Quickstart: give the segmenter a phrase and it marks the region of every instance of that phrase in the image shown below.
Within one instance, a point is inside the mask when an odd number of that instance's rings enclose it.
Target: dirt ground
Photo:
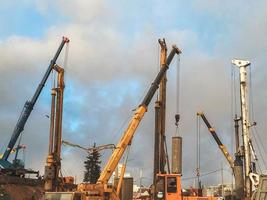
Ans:
[[[39,200],[43,199],[44,190],[43,187],[39,186],[28,186],[20,185],[8,184],[2,186],[6,193],[8,193],[11,199],[12,200]]]

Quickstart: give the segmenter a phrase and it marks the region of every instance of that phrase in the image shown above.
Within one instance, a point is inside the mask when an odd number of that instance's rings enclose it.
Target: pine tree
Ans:
[[[101,156],[99,152],[97,151],[93,151],[93,152],[88,154],[87,159],[84,163],[85,164],[85,168],[84,177],[83,181],[86,182],[93,184],[96,183],[99,177],[101,172],[101,168],[100,166],[101,162],[100,159]],[[96,147],[96,145],[94,142],[94,147]]]

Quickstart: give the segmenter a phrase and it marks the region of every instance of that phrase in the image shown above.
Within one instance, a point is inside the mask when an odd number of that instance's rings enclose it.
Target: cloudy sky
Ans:
[[[267,116],[267,95],[265,78],[267,74],[265,53],[267,49],[266,35],[267,31],[267,3],[261,0],[247,1],[194,0],[190,1],[173,0],[165,1],[148,1],[94,0],[90,1],[82,0],[71,1],[65,0],[35,0],[13,1],[1,0],[0,15],[0,89],[1,96],[0,107],[0,125],[1,129],[0,150],[3,152],[10,138],[13,128],[26,100],[31,98],[63,36],[68,36],[70,40],[66,69],[64,107],[63,139],[85,146],[91,146],[94,142],[98,144],[117,143],[133,113],[133,109],[137,107],[159,69],[159,51],[158,38],[165,38],[170,50],[173,43],[183,50],[180,61],[174,59],[168,74],[167,117],[167,131],[168,142],[176,133],[174,123],[174,116],[179,109],[181,117],[179,133],[184,139],[183,158],[183,178],[195,176],[197,143],[196,111],[204,110],[209,120],[216,128],[219,136],[232,153],[233,151],[233,130],[232,117],[235,110],[239,111],[239,96],[235,107],[232,89],[232,80],[235,76],[237,88],[238,70],[231,66],[231,58],[243,58],[251,61],[251,87],[253,103],[253,121],[257,121],[257,133],[253,131],[258,143],[254,142],[262,170],[267,169],[261,158],[267,159],[266,150],[260,144],[267,140],[265,120]],[[26,166],[43,172],[48,149],[49,121],[45,116],[50,114],[50,91],[53,78],[49,79],[28,121],[23,134],[22,143],[26,144],[25,156]],[[135,176],[137,183],[139,171],[144,171],[142,181],[149,186],[152,180],[153,159],[154,98],[146,115],[135,135],[128,164],[128,171]],[[224,166],[225,181],[230,182],[231,176],[227,163],[203,124],[201,126],[201,146],[201,173],[217,170]],[[83,175],[83,162],[86,152],[63,146],[63,171],[65,175],[77,176],[80,181]],[[219,172],[202,178],[204,184],[218,184],[221,180]],[[57,63],[63,66],[66,53],[64,49]],[[194,185],[194,179],[184,180],[183,185]],[[103,165],[110,153],[106,151],[103,155]],[[177,69],[180,65],[180,78],[177,80]]]

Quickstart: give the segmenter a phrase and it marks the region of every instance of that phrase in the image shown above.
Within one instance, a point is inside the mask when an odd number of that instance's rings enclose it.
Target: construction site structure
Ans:
[[[235,195],[234,193],[235,199],[240,200],[244,198],[244,185],[243,170],[243,166],[242,162],[241,157],[237,152],[235,155],[235,160],[233,159],[225,145],[222,143],[216,132],[214,127],[211,126],[204,113],[202,112],[198,112],[197,115],[201,117],[218,146],[221,151],[226,159],[229,165],[232,170],[235,180]],[[235,124],[235,128],[236,128],[235,134],[237,134],[238,124]],[[238,140],[236,143],[238,143],[239,144]],[[239,148],[238,146],[237,151]]]
[[[149,104],[155,93],[158,88],[161,81],[169,67],[170,64],[175,54],[179,54],[182,52],[174,45],[166,61],[166,64],[160,70],[149,89],[140,105],[136,110],[133,116],[128,125],[128,127],[125,131],[115,149],[104,168],[96,184],[87,184],[83,183],[78,185],[77,193],[82,193],[82,199],[93,199],[102,200],[111,199],[118,200],[119,198],[117,194],[116,189],[108,184],[108,182],[116,168],[124,153],[128,146],[131,142],[138,126],[143,118]],[[48,200],[53,199],[53,193],[46,193],[45,198]],[[55,196],[62,195],[59,193],[54,193]]]
[[[49,65],[47,70],[44,75],[33,96],[30,100],[25,102],[23,109],[17,122],[14,128],[11,138],[5,151],[3,154],[2,158],[0,160],[0,164],[1,172],[2,174],[5,170],[7,173],[11,171],[12,172],[11,174],[19,176],[24,176],[26,172],[27,173],[36,173],[36,172],[32,170],[28,170],[24,169],[24,164],[15,159],[13,163],[8,160],[11,152],[13,150],[16,143],[21,134],[24,129],[26,123],[43,88],[60,54],[65,44],[69,42],[69,38],[63,37],[62,41]],[[22,163],[19,165],[17,164]]]
[[[165,130],[166,100],[166,85],[167,79],[166,74],[165,74],[162,79],[159,86],[159,93],[157,99],[155,103],[155,125],[154,146],[154,173],[153,182],[155,185],[155,182],[157,174],[166,172],[165,169],[166,161],[167,161],[165,156],[167,155],[165,149],[165,142],[164,142],[166,138],[165,134]],[[165,39],[161,40],[159,39],[158,41],[161,48],[160,55],[160,66],[161,68],[165,66],[166,65],[167,53],[167,46],[165,42]]]
[[[241,111],[242,135],[243,139],[244,162],[245,182],[245,196],[246,198],[250,198],[252,194],[252,184],[250,179],[249,176],[252,171],[251,150],[251,138],[249,130],[250,126],[249,115],[248,98],[247,67],[251,65],[249,61],[241,60],[234,59],[233,61],[232,59],[232,64],[236,65],[239,69],[240,85],[240,91]]]
[[[65,140],[62,140],[62,144],[64,145],[73,146],[71,147],[76,147],[85,151],[89,153],[91,153],[95,151],[100,151],[108,149],[114,150],[117,147],[113,144],[110,144],[102,145],[94,147],[90,147],[88,148],[81,146],[77,144],[72,143]]]
[[[232,169],[233,171],[234,169],[234,160],[230,154],[226,147],[221,141],[218,136],[215,130],[216,129],[212,127],[206,117],[203,112],[198,112],[197,115],[201,117],[203,120],[209,131],[216,142],[219,148],[228,162],[228,163]]]
[[[64,80],[64,69],[54,64],[53,68],[57,73],[57,87],[52,88],[51,97],[51,103],[50,126],[49,145],[48,152],[48,156],[46,162],[44,178],[45,182],[45,191],[60,191],[64,190],[63,187],[63,182],[59,175],[61,168],[61,152],[62,130],[63,107],[63,103],[64,87],[65,87]],[[71,180],[71,177],[66,180]]]
[[[166,112],[166,83],[167,79],[166,74],[161,81],[159,93],[158,98],[155,104],[155,125],[154,158],[154,175],[152,193],[153,193],[152,198],[155,200],[181,200],[183,199],[192,200],[196,199],[201,200],[216,199],[212,197],[203,197],[198,195],[198,193],[193,196],[185,196],[182,192],[181,182],[182,170],[182,137],[177,136],[172,138],[172,170],[170,170],[166,140],[165,130]],[[165,66],[167,50],[166,44],[164,39],[159,41],[161,49],[160,63],[161,67]],[[178,123],[180,118],[180,114],[175,114],[175,120],[176,120],[175,124],[178,129]],[[167,171],[164,169],[167,163]]]

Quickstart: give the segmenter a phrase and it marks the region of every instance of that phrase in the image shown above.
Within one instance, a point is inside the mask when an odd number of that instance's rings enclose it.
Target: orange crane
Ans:
[[[182,52],[175,46],[173,46],[171,51],[166,61],[166,63],[160,70],[150,87],[146,95],[143,100],[139,106],[136,110],[123,135],[116,147],[116,148],[105,166],[96,184],[79,184],[77,190],[75,194],[69,194],[69,199],[74,199],[74,198],[86,200],[106,200],[104,199],[120,200],[114,187],[108,185],[108,182],[111,177],[129,144],[130,144],[138,126],[143,118],[147,110],[147,108],[156,91],[158,88],[161,81],[169,67],[170,64],[175,54],[179,54]],[[45,199],[48,200],[55,199],[55,196],[62,195],[59,193],[46,193]]]

